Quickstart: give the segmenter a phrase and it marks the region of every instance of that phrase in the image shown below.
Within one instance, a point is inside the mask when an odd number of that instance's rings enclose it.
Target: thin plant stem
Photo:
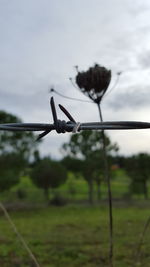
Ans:
[[[75,100],[76,101],[89,103],[94,104],[92,101],[79,99],[77,98],[67,96],[61,93],[54,89],[52,89],[48,92],[53,93],[54,93],[64,98],[71,100]]]
[[[33,254],[31,250],[28,246],[21,234],[19,233],[15,225],[9,215],[9,214],[6,209],[4,205],[0,202],[0,207],[4,213],[5,216],[11,226],[13,230],[16,234],[18,238],[22,244],[24,248],[25,248],[28,253],[28,254],[34,263],[36,267],[40,267],[39,262],[38,264],[37,260]]]
[[[111,184],[110,180],[109,169],[107,155],[106,144],[106,140],[104,132],[104,130],[100,131],[102,132],[103,148],[103,153],[104,165],[105,177],[107,184],[108,193],[109,211],[109,238],[110,242],[109,253],[109,261],[110,267],[113,267],[113,220],[112,203],[112,199]],[[100,103],[96,105],[98,105],[98,109],[100,118],[100,121],[103,122],[103,119]]]
[[[135,256],[135,263],[137,264],[138,261],[140,257],[141,253],[141,249],[145,235],[146,232],[150,224],[150,215],[146,221],[145,226],[144,224],[144,228],[141,234],[140,239],[138,244],[137,249]]]

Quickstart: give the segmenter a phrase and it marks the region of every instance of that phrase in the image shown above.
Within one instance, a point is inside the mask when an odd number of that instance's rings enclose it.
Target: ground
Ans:
[[[108,229],[108,211],[106,202],[95,206],[83,205],[69,205],[62,207],[49,207],[35,208],[24,210],[10,212],[11,217],[15,223],[18,229],[26,241],[39,262],[40,266],[47,267],[66,267],[85,266],[90,267],[105,266],[109,266],[108,261],[109,238]],[[142,247],[141,254],[138,259],[136,255],[136,250],[145,222],[150,215],[149,208],[149,204],[139,202],[139,205],[134,203],[128,204],[114,203],[114,267],[137,266],[147,267],[150,266],[150,229],[147,230]],[[30,258],[13,231],[1,211],[0,216],[1,225],[0,228],[0,267],[18,266],[22,267],[27,266],[34,266]]]

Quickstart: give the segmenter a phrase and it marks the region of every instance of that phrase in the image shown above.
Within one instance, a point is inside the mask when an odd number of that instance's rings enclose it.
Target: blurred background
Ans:
[[[86,71],[97,63],[111,71],[111,79],[108,89],[101,102],[101,107],[104,121],[149,121],[150,105],[150,47],[150,1],[108,0],[75,0],[50,0],[2,1],[0,3],[0,123],[25,122],[53,123],[49,102],[50,97],[54,96],[56,105],[61,104],[65,106],[77,121],[84,122],[100,121],[97,106],[88,98],[87,94],[82,93],[76,82],[78,72]],[[0,131],[0,200],[10,214],[18,229],[24,237],[41,266],[109,266],[108,253],[108,191],[104,173],[102,136],[99,132],[91,131],[76,134],[68,133],[59,135],[54,131],[38,142],[36,133],[15,133]],[[150,266],[149,218],[150,174],[150,130],[105,131],[109,171],[111,179],[114,217],[114,266]],[[0,266],[35,266],[33,262],[20,244],[0,210],[1,227],[0,232]],[[64,114],[57,108],[59,119],[66,119]],[[144,229],[142,242],[138,248],[138,244]]]

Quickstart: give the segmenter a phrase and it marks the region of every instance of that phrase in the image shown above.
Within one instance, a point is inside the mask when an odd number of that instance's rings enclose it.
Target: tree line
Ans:
[[[81,177],[86,181],[88,188],[88,199],[90,203],[93,203],[94,193],[94,187],[96,184],[97,192],[97,199],[101,200],[101,184],[105,182],[105,178],[103,164],[102,141],[103,143],[102,132],[98,131],[82,131],[71,136],[69,141],[62,146],[63,158],[58,161],[48,157],[41,158],[38,146],[40,142],[35,142],[36,138],[34,134],[30,132],[14,132],[0,131],[0,192],[5,191],[10,189],[14,185],[18,183],[20,178],[24,173],[28,173],[28,174],[35,185],[43,190],[46,200],[49,202],[50,190],[57,188],[66,182],[68,177],[68,172],[72,172],[76,178]],[[111,179],[115,179],[116,174],[118,169],[122,169],[130,179],[129,188],[129,194],[143,194],[146,200],[148,198],[148,183],[150,176],[150,155],[147,153],[141,153],[127,157],[118,155],[119,148],[117,144],[112,142],[105,132],[106,146],[109,164]],[[21,119],[14,115],[0,110],[0,123],[21,122]]]

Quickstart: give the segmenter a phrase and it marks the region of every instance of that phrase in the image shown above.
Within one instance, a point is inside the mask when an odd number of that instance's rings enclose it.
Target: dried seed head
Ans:
[[[76,77],[76,82],[81,91],[86,94],[95,102],[100,102],[110,83],[111,77],[111,71],[106,69],[106,68],[101,66],[97,64],[95,64],[94,67],[90,67],[87,71],[83,72],[78,72],[78,73]]]

